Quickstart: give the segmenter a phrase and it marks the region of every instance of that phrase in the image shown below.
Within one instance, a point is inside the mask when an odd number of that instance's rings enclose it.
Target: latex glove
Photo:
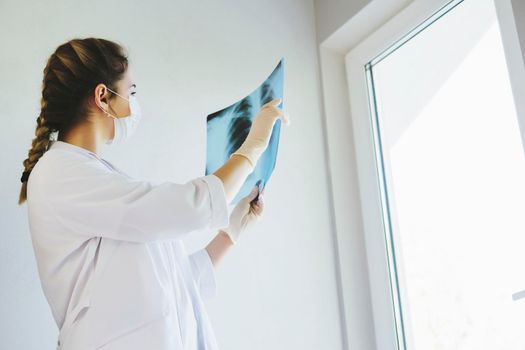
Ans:
[[[264,190],[260,193],[258,186],[255,186],[248,196],[244,197],[237,203],[230,216],[228,228],[220,229],[229,235],[232,242],[236,244],[239,238],[239,236],[256,222],[261,219],[264,206],[263,196]],[[257,200],[253,201],[258,193],[259,195]]]
[[[254,119],[248,135],[237,151],[231,154],[230,158],[235,154],[243,156],[248,159],[252,167],[252,171],[254,170],[258,160],[267,147],[271,136],[275,121],[280,118],[287,126],[291,123],[288,115],[276,106],[280,104],[282,100],[281,98],[276,98],[263,105]]]

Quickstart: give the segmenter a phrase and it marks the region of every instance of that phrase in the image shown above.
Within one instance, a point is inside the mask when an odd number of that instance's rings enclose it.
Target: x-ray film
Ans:
[[[246,97],[231,105],[207,116],[207,157],[205,175],[211,174],[227,162],[232,154],[239,148],[246,138],[256,115],[264,104],[276,98],[281,98],[282,102],[277,107],[282,109],[284,101],[283,96],[284,56],[263,84]],[[261,156],[254,170],[248,177],[231,204],[235,204],[250,193],[254,186],[258,186],[260,191],[264,189],[269,180],[275,166],[281,125],[281,120],[277,119],[274,125],[268,147]]]

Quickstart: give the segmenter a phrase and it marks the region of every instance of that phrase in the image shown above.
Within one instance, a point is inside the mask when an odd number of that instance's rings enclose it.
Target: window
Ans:
[[[513,295],[525,287],[525,161],[516,112],[495,9],[492,0],[465,0],[452,2],[402,39],[369,62],[365,68],[368,86],[375,155],[381,195],[385,250],[389,267],[390,288],[399,349],[524,349],[525,300],[513,300]]]

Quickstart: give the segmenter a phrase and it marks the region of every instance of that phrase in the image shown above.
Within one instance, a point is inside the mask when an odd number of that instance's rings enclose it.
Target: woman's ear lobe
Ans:
[[[109,106],[106,101],[106,97],[100,97],[98,103],[96,99],[94,101],[95,107],[104,113],[108,113],[106,111],[108,110]]]
[[[108,94],[108,90],[106,89],[103,90],[102,89],[100,95],[99,93],[99,98],[101,106],[99,106],[106,110],[109,108]]]
[[[104,103],[102,98],[99,97],[97,102],[97,98],[96,97],[93,101],[95,105],[98,109],[103,109],[103,108],[102,104]]]

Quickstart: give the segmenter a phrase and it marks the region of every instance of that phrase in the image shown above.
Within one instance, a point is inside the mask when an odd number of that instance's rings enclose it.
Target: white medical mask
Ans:
[[[141,112],[139,104],[134,95],[130,95],[129,99],[108,88],[108,90],[122,98],[126,99],[129,102],[130,114],[129,116],[122,117],[118,117],[114,116],[101,108],[109,117],[113,118],[114,124],[115,133],[114,138],[107,141],[106,144],[109,145],[113,145],[120,144],[129,139],[133,135],[136,130],[141,119]]]

